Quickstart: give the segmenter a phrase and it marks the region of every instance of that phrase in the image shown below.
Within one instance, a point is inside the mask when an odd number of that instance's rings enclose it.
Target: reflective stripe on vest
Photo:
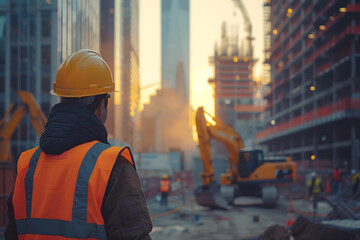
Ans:
[[[160,180],[160,191],[163,192],[169,192],[170,190],[170,181],[168,180]]]
[[[40,148],[32,149],[21,154],[18,161],[17,174],[13,196],[14,211],[19,239],[106,239],[106,232],[101,212],[102,202],[109,177],[117,157],[120,153],[124,157],[133,165],[133,160],[129,148],[114,147],[97,141],[93,141],[75,147],[59,155],[48,155],[41,152]]]
[[[318,178],[316,178],[314,182],[314,186],[312,186],[312,192],[313,194],[318,193],[322,192],[321,191],[321,180]],[[308,186],[311,187],[312,183],[312,179],[311,178],[308,182]]]
[[[352,184],[355,184],[358,180],[359,176],[360,177],[358,173],[357,173],[353,175],[352,178]]]

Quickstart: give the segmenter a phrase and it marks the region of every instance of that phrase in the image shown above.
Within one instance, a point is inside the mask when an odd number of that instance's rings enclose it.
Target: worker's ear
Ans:
[[[104,99],[102,99],[99,105],[95,110],[94,113],[99,119],[102,123],[105,123],[107,116],[107,108],[105,108],[104,103]]]

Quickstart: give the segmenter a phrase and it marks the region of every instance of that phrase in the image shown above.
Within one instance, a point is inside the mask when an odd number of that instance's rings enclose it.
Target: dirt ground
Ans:
[[[277,208],[271,209],[256,207],[232,207],[227,210],[211,210],[207,208],[199,206],[191,200],[193,196],[189,195],[186,200],[185,207],[181,198],[176,196],[170,198],[168,208],[162,207],[156,198],[148,200],[149,211],[153,218],[153,230],[151,235],[154,240],[176,239],[183,240],[193,239],[204,240],[234,240],[247,239],[258,236],[262,233],[269,227],[275,225],[280,225],[285,226],[289,207],[289,201],[280,196]],[[295,207],[302,211],[311,211],[311,205],[310,201],[296,200],[293,203]],[[322,202],[319,205],[319,214],[327,214],[331,209],[326,203]]]

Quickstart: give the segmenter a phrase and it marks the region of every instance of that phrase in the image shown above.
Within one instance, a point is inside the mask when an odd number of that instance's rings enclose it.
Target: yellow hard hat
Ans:
[[[82,49],[69,56],[60,66],[58,70],[55,83],[53,85],[53,90],[51,90],[51,94],[61,97],[83,97],[104,94],[115,91],[115,86],[110,69],[99,53],[89,49]]]
[[[163,176],[164,179],[167,179],[168,177],[167,173],[166,175],[165,173]]]

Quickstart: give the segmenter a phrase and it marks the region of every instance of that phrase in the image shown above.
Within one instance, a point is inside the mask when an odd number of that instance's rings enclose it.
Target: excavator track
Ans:
[[[197,203],[202,206],[217,209],[227,209],[228,205],[227,202],[223,196],[221,192],[221,186],[214,182],[207,186],[202,186],[198,187],[195,191],[195,198]]]
[[[272,208],[276,207],[278,198],[278,191],[276,187],[274,186],[263,186],[261,190],[262,190],[262,206],[270,208]]]

